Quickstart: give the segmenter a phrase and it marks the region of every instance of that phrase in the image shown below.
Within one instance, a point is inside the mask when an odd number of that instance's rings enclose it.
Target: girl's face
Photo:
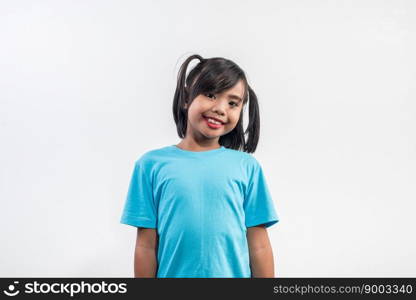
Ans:
[[[239,80],[233,87],[219,94],[201,94],[196,97],[188,108],[187,135],[189,134],[198,139],[210,139],[217,138],[228,133],[233,130],[238,123],[243,104],[244,84],[242,80]],[[221,122],[221,124],[212,124],[207,120],[211,117]],[[187,103],[184,107],[187,108]]]

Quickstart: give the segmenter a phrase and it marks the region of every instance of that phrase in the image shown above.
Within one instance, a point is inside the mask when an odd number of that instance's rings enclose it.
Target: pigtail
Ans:
[[[249,101],[249,122],[245,134],[248,134],[247,142],[244,146],[244,151],[249,153],[253,153],[256,149],[259,140],[260,130],[260,120],[258,100],[256,95],[249,85],[248,85]]]
[[[205,60],[199,55],[195,54],[187,58],[181,66],[177,78],[177,84],[174,96],[173,103],[173,114],[175,122],[177,125],[177,130],[178,134],[181,138],[185,138],[187,123],[187,109],[184,107],[187,103],[189,107],[189,92],[188,87],[185,86],[186,78],[186,72],[189,64],[192,60],[196,58],[201,61]]]

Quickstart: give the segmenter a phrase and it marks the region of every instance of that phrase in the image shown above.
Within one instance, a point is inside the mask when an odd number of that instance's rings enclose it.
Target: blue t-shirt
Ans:
[[[135,163],[121,219],[121,223],[143,228],[156,228],[159,238],[157,253],[158,268],[156,277],[204,278],[223,277],[251,277],[249,254],[246,232],[248,227],[264,224],[267,228],[279,221],[261,167],[256,159],[248,153],[222,147],[211,150],[199,152],[184,150],[174,145],[145,152]]]

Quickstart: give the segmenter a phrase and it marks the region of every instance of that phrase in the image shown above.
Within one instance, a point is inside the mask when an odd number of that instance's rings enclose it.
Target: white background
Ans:
[[[262,165],[281,221],[268,229],[274,252],[276,277],[349,277],[416,276],[415,210],[416,190],[416,84],[416,1],[385,1],[241,1],[0,1],[0,165],[0,276],[133,277],[133,257],[136,228],[119,223],[134,162],[143,152],[179,142],[171,110],[177,72],[184,59],[195,52],[206,58],[220,56],[233,60],[242,67],[259,98],[261,113],[261,137],[255,156]]]

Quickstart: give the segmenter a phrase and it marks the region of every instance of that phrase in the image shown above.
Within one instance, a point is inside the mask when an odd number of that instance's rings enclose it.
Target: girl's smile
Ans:
[[[219,118],[215,117],[211,115],[204,115],[204,114],[202,115],[203,119],[208,126],[209,127],[213,129],[217,129],[222,127],[226,122]]]
[[[223,125],[223,124],[212,119],[203,117],[203,118],[208,126],[209,127],[213,129],[218,129],[222,127]],[[213,123],[216,122],[218,123]]]

